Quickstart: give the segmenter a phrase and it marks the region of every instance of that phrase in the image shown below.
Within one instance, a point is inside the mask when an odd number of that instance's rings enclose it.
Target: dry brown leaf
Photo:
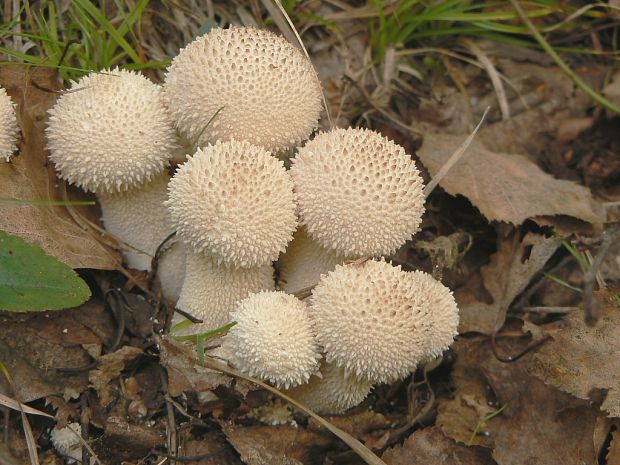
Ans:
[[[459,331],[463,333],[473,331],[487,334],[491,334],[495,328],[503,324],[508,309],[515,298],[525,289],[536,273],[540,271],[559,246],[559,241],[555,238],[547,238],[541,235],[528,233],[520,243],[518,231],[514,231],[506,238],[500,238],[497,251],[491,258],[490,263],[481,269],[484,285],[492,299],[491,303],[479,301],[468,287],[459,288],[454,295],[460,307],[460,320]],[[529,257],[524,260],[525,252],[529,252]]]
[[[53,395],[68,397],[78,394],[87,388],[87,373],[60,373],[57,368],[76,368],[85,366],[92,360],[80,344],[101,344],[109,341],[113,330],[113,326],[103,306],[94,302],[90,302],[80,307],[59,312],[13,315],[9,314],[0,316],[0,360],[5,364],[19,391],[18,396],[22,402],[26,402]],[[0,392],[13,397],[11,390],[0,376]]]
[[[198,439],[191,438],[185,439],[189,434],[189,430],[185,430],[180,433],[184,436],[179,440],[182,445],[178,456],[184,458],[182,463],[188,465],[244,465],[238,456],[232,447],[221,433],[214,431],[209,431]],[[201,457],[200,459],[194,460],[188,460],[187,457]]]
[[[589,399],[596,390],[606,391],[606,397],[600,408],[607,411],[611,417],[620,417],[620,357],[620,313],[616,307],[607,300],[604,307],[603,316],[593,328],[585,324],[582,312],[574,312],[566,316],[567,327],[554,335],[554,341],[544,345],[534,358],[530,371],[545,382],[582,399]]]
[[[165,426],[161,424],[145,425],[139,425],[127,423],[123,418],[115,417],[109,417],[106,422],[104,434],[93,441],[92,447],[97,456],[104,463],[115,464],[136,463],[128,461],[131,459],[142,459],[154,449],[160,449],[164,447],[165,441]]]
[[[5,65],[0,68],[0,86],[5,88],[17,105],[17,114],[23,137],[19,154],[12,157],[11,163],[0,163],[0,197],[27,200],[59,200],[53,166],[46,159],[44,130],[47,119],[47,111],[53,104],[61,87],[61,83],[55,70],[46,68],[33,69],[20,65],[9,66]],[[28,242],[38,245],[48,253],[74,268],[114,269],[121,260],[117,253],[102,246],[91,233],[84,230],[75,223],[64,207],[50,207],[7,204],[3,203],[0,218],[0,228],[10,233],[18,235]]]
[[[447,436],[463,443],[468,440],[481,417],[477,417],[477,409],[462,400],[467,396],[476,399],[479,406],[493,401],[495,408],[507,404],[505,410],[499,415],[485,422],[480,429],[481,435],[476,438],[475,444],[493,449],[493,457],[499,465],[543,464],[548,465],[573,464],[594,465],[596,456],[595,438],[599,413],[589,403],[546,385],[536,378],[528,375],[527,368],[533,355],[528,354],[514,363],[505,363],[493,356],[489,340],[461,339],[454,346],[457,358],[453,373],[455,391],[453,399],[439,399],[437,424]],[[516,338],[509,339],[501,338],[502,351],[514,353],[523,348],[524,342]],[[468,424],[462,419],[467,418]]]
[[[100,403],[105,408],[110,402],[113,390],[117,389],[116,383],[112,384],[111,381],[119,376],[122,370],[125,368],[126,364],[132,361],[142,354],[142,350],[138,348],[130,346],[124,346],[116,351],[99,357],[96,369],[89,371],[89,381],[91,385],[96,391],[99,397]]]
[[[451,399],[439,399],[436,425],[449,437],[463,444],[467,444],[480,419],[495,409],[489,405],[492,399],[492,392],[489,388],[489,384],[479,364],[488,358],[487,347],[482,347],[480,342],[461,339],[456,342],[453,348],[459,356],[452,369],[451,375],[454,392]],[[477,436],[475,444],[487,447],[492,447],[494,437],[488,436]]]
[[[573,182],[555,179],[526,158],[520,155],[493,152],[485,147],[479,142],[473,141],[462,158],[457,162],[439,184],[451,195],[462,195],[468,198],[489,221],[501,221],[518,225],[529,218],[546,215],[567,215],[593,223],[600,223],[603,218],[602,209],[594,200],[588,189]],[[427,134],[417,154],[433,176],[437,173],[463,141],[464,137],[445,134]]]
[[[510,416],[498,416],[486,425],[494,438],[493,457],[499,465],[517,465],[530,464],[563,465],[570,464],[593,465],[597,463],[593,437],[596,420],[596,412],[586,403],[545,385],[536,378],[531,378],[528,387],[521,395],[521,407]]]
[[[195,392],[199,392],[210,391],[220,385],[230,385],[231,378],[213,370],[200,366],[197,359],[195,348],[191,348],[177,343],[169,339],[163,338],[160,343],[160,363],[167,370],[168,378],[168,389],[171,396],[175,397],[179,396],[188,391]]]
[[[439,428],[431,427],[419,430],[414,433],[401,445],[387,450],[382,457],[387,465],[409,465],[413,464],[436,465],[490,465],[495,464],[488,451],[480,447],[467,447],[457,443],[444,435]]]
[[[245,426],[229,424],[223,424],[222,428],[229,441],[240,455],[243,462],[247,465],[305,465],[322,464],[326,450],[334,448],[334,438],[328,431],[321,434],[309,430],[286,425],[276,426]]]

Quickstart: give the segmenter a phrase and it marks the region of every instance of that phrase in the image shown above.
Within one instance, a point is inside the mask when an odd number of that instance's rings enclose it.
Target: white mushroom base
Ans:
[[[169,222],[167,210],[163,203],[166,199],[169,177],[166,173],[139,188],[118,193],[97,195],[101,206],[103,223],[107,231],[136,250],[123,252],[127,266],[139,270],[150,270],[152,260],[159,246],[173,231]],[[180,244],[175,244],[163,257],[159,265],[159,275],[164,295],[169,299],[176,301],[179,296],[185,268],[184,247]]]
[[[185,278],[177,305],[178,308],[202,320],[202,323],[193,325],[187,329],[180,332],[180,334],[192,334],[203,332],[223,326],[230,321],[230,313],[234,308],[236,303],[254,293],[264,290],[271,290],[275,288],[272,265],[268,265],[254,268],[234,268],[216,264],[209,256],[192,252],[188,249],[186,260]]]

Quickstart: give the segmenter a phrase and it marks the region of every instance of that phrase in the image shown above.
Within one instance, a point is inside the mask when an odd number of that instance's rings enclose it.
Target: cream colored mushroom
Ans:
[[[0,87],[0,158],[4,158],[7,163],[12,155],[17,148],[16,143],[19,130],[16,117],[15,106],[5,89]]]
[[[292,181],[283,164],[263,149],[246,142],[231,141],[201,148],[184,164],[180,166],[169,185],[169,199],[166,203],[178,236],[196,251],[208,254],[219,263],[228,266],[246,268],[270,264],[275,261],[291,239],[297,225]]]
[[[293,239],[279,259],[280,272],[278,286],[287,293],[294,294],[310,289],[318,283],[320,276],[333,270],[337,264],[342,264],[346,258],[334,252],[321,246],[308,235],[304,228],[300,226],[293,236]]]
[[[186,46],[173,61],[166,74],[164,87],[168,104],[180,131],[190,140],[198,140],[200,145],[233,139],[246,140],[257,146],[273,151],[293,147],[307,138],[317,125],[322,106],[320,83],[311,63],[298,48],[270,31],[234,26],[227,29],[215,28]]]
[[[383,261],[370,260],[362,264],[338,265],[334,271],[323,277],[314,289],[310,302],[310,312],[317,339],[324,349],[327,361],[343,368],[346,374],[376,382],[389,382],[406,376],[415,370],[420,361],[432,355],[436,355],[448,347],[457,333],[458,319],[458,309],[450,291],[438,282],[430,282],[433,278],[422,272],[406,272]]]
[[[323,362],[320,369],[320,373],[311,377],[308,383],[289,389],[285,393],[316,413],[333,415],[342,413],[351,408],[360,404],[367,396],[375,383],[363,378],[358,378],[352,374],[346,375],[345,370],[333,364]]]
[[[305,303],[282,291],[255,293],[238,303],[230,318],[236,322],[223,339],[222,345],[224,352],[231,354],[230,362],[244,373],[272,383],[276,386],[287,388],[305,383],[318,368],[319,353]]]
[[[203,321],[177,334],[193,334],[208,331],[225,325],[230,322],[230,313],[237,302],[256,292],[275,289],[272,265],[264,265],[251,268],[242,268],[226,267],[215,263],[213,259],[203,253],[188,252],[186,258],[185,280],[176,307]]]
[[[419,172],[410,156],[398,145],[374,131],[350,128],[333,130],[318,135],[299,149],[290,170],[295,186],[299,208],[300,224],[306,227],[308,234],[322,246],[348,257],[372,256],[379,257],[393,253],[409,239],[418,230],[424,210],[423,182]]]
[[[88,191],[97,193],[101,204],[105,227],[120,239],[142,253],[129,252],[125,255],[129,266],[149,271],[152,257],[160,243],[173,231],[168,223],[164,206],[168,161],[176,146],[176,136],[172,121],[164,106],[161,88],[139,74],[131,71],[114,69],[90,74],[72,83],[71,91],[61,95],[51,110],[47,129],[48,149],[60,177]],[[162,279],[164,288],[178,295],[178,285]],[[178,270],[170,272],[170,276],[180,278]],[[166,265],[162,264],[163,274]]]

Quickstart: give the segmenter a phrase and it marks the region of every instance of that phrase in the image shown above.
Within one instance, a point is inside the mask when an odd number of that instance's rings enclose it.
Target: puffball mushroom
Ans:
[[[150,182],[133,189],[121,192],[99,194],[98,199],[102,209],[102,217],[106,230],[141,251],[124,251],[123,255],[128,266],[138,270],[150,270],[152,259],[161,243],[174,231],[170,223],[167,210],[164,205],[167,197],[167,187],[170,177],[166,171],[156,177]],[[163,254],[158,266],[158,272],[163,294],[168,298],[176,302],[179,297],[185,271],[185,245],[178,241]]]
[[[290,170],[295,186],[299,208],[300,223],[306,227],[309,235],[325,247],[345,256],[354,257],[368,256],[379,257],[393,253],[418,230],[424,210],[423,182],[415,163],[403,148],[376,132],[370,130],[349,128],[332,130],[318,135],[299,149]]]
[[[207,34],[196,39],[185,47],[173,60],[166,74],[164,86],[168,105],[174,116],[178,129],[190,140],[198,139],[200,145],[233,139],[245,140],[272,151],[293,147],[307,138],[317,125],[322,107],[320,83],[311,63],[300,50],[281,37],[269,31],[245,27],[231,27],[227,29],[214,28]],[[221,108],[220,112],[207,128],[208,123]]]
[[[51,159],[55,164],[61,178],[88,191],[98,193],[110,193],[126,191],[149,181],[164,170],[173,151],[176,147],[176,136],[171,118],[164,106],[161,87],[156,85],[143,76],[133,71],[114,69],[89,74],[72,83],[70,92],[63,93],[49,112],[50,116],[46,131]]]
[[[139,257],[134,254],[126,254],[129,265],[141,269],[150,269],[151,256],[162,241],[173,231],[166,222],[163,204],[167,179],[164,173],[171,155],[176,147],[176,135],[171,118],[164,106],[161,88],[139,74],[131,71],[114,69],[90,74],[72,83],[72,91],[61,95],[52,109],[46,130],[51,159],[55,164],[60,177],[88,191],[97,193],[101,202],[104,224],[122,241],[146,253]]]
[[[272,265],[265,265],[247,269],[221,266],[204,254],[188,251],[186,258],[185,278],[179,299],[176,306],[181,309],[202,320],[203,322],[192,326],[186,331],[193,334],[224,326],[230,321],[230,314],[237,302],[256,292],[275,289]]]
[[[340,414],[351,408],[360,404],[367,396],[375,383],[363,378],[358,378],[352,374],[346,375],[344,369],[332,364],[323,362],[320,369],[320,376],[315,375],[311,377],[308,383],[291,388],[284,393],[288,395],[316,413],[332,415]]]
[[[241,371],[257,378],[271,382],[276,386],[288,388],[306,382],[317,369],[320,356],[307,312],[306,304],[292,296],[280,291],[256,293],[238,303],[230,318],[236,322],[223,339],[222,346],[225,352],[232,354],[229,361]]]
[[[5,158],[5,162],[9,162],[11,154],[17,149],[16,142],[19,129],[17,122],[14,105],[11,99],[7,94],[5,89],[0,87],[0,158]]]
[[[297,226],[295,200],[292,181],[282,162],[277,160],[266,151],[247,142],[231,140],[200,149],[179,168],[169,184],[169,199],[166,203],[178,236],[197,252],[209,254],[220,264],[234,267],[247,268],[271,264],[285,248]]]
[[[429,276],[422,272],[406,272],[383,261],[370,260],[361,265],[338,265],[334,271],[323,277],[314,289],[310,302],[310,314],[317,339],[324,349],[327,361],[343,368],[347,373],[376,382],[390,382],[404,377],[415,369],[420,361],[447,348],[457,333],[458,319],[458,308],[449,290],[439,282],[429,285]]]
[[[279,263],[280,267],[279,286],[283,291],[292,294],[298,293],[317,284],[321,275],[333,270],[337,264],[342,264],[346,258],[330,250],[323,247],[309,237],[304,227],[300,227],[295,233],[284,254],[280,256]]]

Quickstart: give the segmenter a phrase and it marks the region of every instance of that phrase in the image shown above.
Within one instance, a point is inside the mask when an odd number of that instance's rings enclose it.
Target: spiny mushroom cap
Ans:
[[[4,88],[0,88],[0,158],[4,158],[8,162],[13,152],[17,149],[16,142],[19,129],[14,108],[14,104]]]
[[[406,272],[383,261],[370,260],[362,265],[338,265],[334,271],[323,277],[314,289],[310,304],[310,313],[318,341],[323,346],[328,362],[332,362],[359,377],[378,382],[388,382],[404,377],[415,369],[418,362],[428,355],[429,349],[436,352],[441,344],[444,348],[451,343],[454,333],[453,319],[448,318],[449,329],[435,327],[439,323],[443,323],[446,318],[435,319],[434,312],[456,312],[456,307],[452,306],[447,310],[436,310],[431,306],[439,300],[425,291],[430,288],[423,273]]]
[[[351,408],[360,404],[367,396],[374,384],[368,380],[358,378],[353,375],[346,376],[344,369],[332,364],[324,362],[321,366],[320,373],[322,377],[312,376],[308,383],[292,388],[285,393],[290,396],[316,413],[323,414],[340,414]]]
[[[313,334],[306,304],[292,296],[278,291],[272,292],[261,292],[250,296],[237,304],[235,311],[231,313],[231,319],[237,322],[224,338],[223,346],[232,354],[231,362],[242,371],[252,376],[269,381],[279,387],[291,387],[306,382],[317,369],[320,356]]]
[[[203,321],[199,324],[193,325],[180,334],[192,334],[206,331],[220,327],[230,322],[230,312],[234,309],[237,302],[256,292],[275,289],[272,265],[267,265],[251,268],[240,268],[226,267],[216,264],[209,256],[187,250],[186,259],[185,277],[178,302],[176,307],[189,313]]]
[[[164,86],[168,105],[175,118],[178,128],[191,140],[198,138],[201,145],[233,139],[242,139],[272,151],[294,146],[307,138],[317,124],[322,106],[320,83],[310,61],[294,46],[281,37],[267,31],[244,27],[232,27],[228,29],[215,28],[205,35],[196,39],[182,50],[169,67]],[[206,128],[207,124],[221,108],[220,112]]]
[[[432,331],[428,332],[425,344],[427,357],[433,358],[442,354],[452,342],[458,333],[459,315],[458,307],[451,290],[429,274],[421,271],[412,271],[418,291],[428,297],[431,310],[430,315]]]
[[[226,266],[251,267],[269,264],[275,260],[291,239],[297,225],[292,181],[281,163],[263,149],[250,144],[233,140],[200,149],[179,168],[169,185],[169,199],[166,203],[178,235],[196,251],[207,253]]]
[[[298,151],[290,171],[293,178],[299,207],[300,223],[306,226],[310,235],[322,245],[346,256],[381,256],[391,254],[409,239],[418,229],[424,209],[423,182],[414,162],[403,148],[376,132],[364,129],[349,128],[332,130],[318,135]]]
[[[337,264],[342,264],[346,258],[332,251],[321,246],[314,240],[308,236],[305,228],[300,227],[295,233],[291,242],[288,246],[284,254],[280,256],[279,260],[280,268],[280,276],[279,285],[281,289],[288,293],[294,294],[314,286],[318,283],[320,276],[333,270]]]
[[[162,172],[176,146],[176,136],[171,117],[164,106],[162,88],[136,72],[115,69],[89,74],[72,83],[72,91],[61,95],[51,110],[47,131],[48,147],[51,159],[55,164],[60,177],[88,191],[99,192],[120,192],[147,182],[155,175]]]

